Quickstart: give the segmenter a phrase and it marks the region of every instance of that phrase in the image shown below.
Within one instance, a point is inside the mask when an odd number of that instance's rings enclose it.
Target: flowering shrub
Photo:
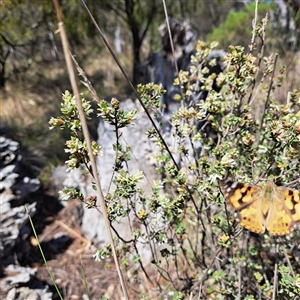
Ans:
[[[181,85],[182,94],[177,97],[182,104],[179,110],[173,112],[171,131],[177,147],[172,153],[176,158],[170,156],[161,138],[153,128],[145,133],[157,145],[157,152],[153,154],[161,180],[153,182],[151,194],[146,194],[138,185],[144,178],[142,172],[131,174],[126,168],[126,162],[131,159],[132,147],[124,146],[120,139],[122,128],[130,126],[136,117],[136,110],[129,111],[121,110],[116,98],[109,103],[101,101],[98,106],[99,114],[104,122],[108,122],[117,132],[116,141],[112,141],[115,157],[113,186],[105,198],[111,225],[128,219],[139,226],[130,227],[132,239],[126,240],[116,232],[115,244],[124,269],[129,270],[137,283],[145,279],[154,286],[153,290],[141,291],[144,298],[160,295],[174,299],[198,296],[202,299],[270,299],[275,294],[282,299],[297,299],[300,294],[299,230],[282,238],[270,237],[268,233],[257,235],[241,228],[236,222],[232,211],[228,209],[218,186],[219,179],[230,178],[237,182],[260,184],[269,179],[289,188],[300,189],[300,94],[296,90],[289,92],[284,104],[277,102],[276,94],[284,79],[285,69],[277,67],[277,55],[264,57],[263,49],[255,56],[239,46],[231,46],[223,61],[224,70],[220,75],[208,74],[208,69],[203,67],[210,53],[218,45],[198,42],[190,72],[181,72],[175,83]],[[70,153],[70,158],[67,162],[69,170],[83,163],[90,172],[89,160],[82,135],[76,107],[68,91],[63,97],[62,116],[51,119],[50,126],[71,130],[71,138],[66,144],[66,151]],[[139,93],[147,108],[159,122],[162,112],[159,101],[163,91],[158,85],[150,84],[139,87]],[[95,259],[104,259],[111,254],[111,245],[105,245],[94,254]],[[145,263],[137,245],[149,248],[153,268]],[[202,90],[208,91],[206,99],[199,102],[186,101],[197,97],[199,82]],[[256,36],[264,38],[264,21],[257,29]],[[83,99],[86,115],[90,116],[92,112],[89,103]],[[100,154],[100,147],[95,143],[93,147],[96,155]],[[66,190],[72,197],[76,196],[75,190]],[[212,89],[216,81],[220,91]],[[81,193],[78,198],[84,201]]]

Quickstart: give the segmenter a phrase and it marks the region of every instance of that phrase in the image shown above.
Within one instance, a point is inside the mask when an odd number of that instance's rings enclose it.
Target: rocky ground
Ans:
[[[90,240],[84,236],[81,228],[82,204],[77,200],[72,200],[64,204],[59,200],[57,191],[54,186],[45,191],[36,178],[31,178],[29,170],[25,163],[19,142],[0,136],[1,166],[1,204],[0,281],[0,299],[60,299],[44,262],[25,210],[26,206],[32,219],[43,252],[63,299],[100,299],[102,295],[112,299],[122,299],[117,273],[112,260],[108,260],[97,262],[92,258],[95,248]],[[128,289],[132,299],[139,299],[133,283]]]

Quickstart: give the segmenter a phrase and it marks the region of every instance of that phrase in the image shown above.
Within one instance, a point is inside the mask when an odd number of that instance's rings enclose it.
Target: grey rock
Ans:
[[[12,174],[14,170],[16,167],[16,165],[12,164],[11,165],[7,165],[1,169],[0,180],[2,180],[8,176],[8,175]]]
[[[0,284],[1,288],[3,291],[7,291],[19,285],[24,285],[25,283],[29,283],[31,279],[32,279],[36,272],[36,270],[29,268],[22,267],[13,265],[10,265],[4,269],[6,274],[15,273],[15,275],[10,276],[3,279]]]
[[[0,236],[1,234],[0,249],[0,258],[4,257],[10,253],[11,249],[15,246],[21,230],[24,225],[28,223],[28,217],[26,212],[24,206],[20,206],[18,207],[10,208],[7,212],[2,214],[1,221]],[[36,211],[36,202],[26,206],[28,210],[30,217],[34,215]],[[22,240],[26,237],[21,237]]]
[[[11,174],[6,174],[6,176],[1,179],[0,186],[0,191],[12,188],[13,186],[16,182],[19,177],[20,176],[16,173],[9,173]]]
[[[12,254],[12,249],[17,243],[25,240],[31,231],[28,225],[28,215],[32,217],[37,211],[37,203],[35,202],[26,205],[28,210],[28,214],[27,213],[24,206],[26,197],[36,192],[40,187],[40,183],[38,179],[30,178],[19,174],[20,164],[22,157],[19,153],[21,145],[17,142],[2,136],[0,138],[0,195],[1,199],[0,204],[1,217],[0,222],[0,258],[7,261]],[[18,266],[10,265],[5,268],[4,273],[8,276],[1,279],[0,284],[1,289],[7,293],[6,299],[13,300],[22,300],[27,299],[31,300],[40,299],[44,300],[52,299],[52,294],[49,289],[49,287],[44,285],[34,277],[37,270]],[[26,252],[24,244],[22,249]]]
[[[25,235],[22,237],[20,233],[27,231],[22,229],[28,222],[28,217],[23,204],[25,197],[37,191],[40,187],[40,183],[38,179],[34,179],[27,177],[23,177],[17,173],[22,156],[18,153],[20,150],[20,144],[16,142],[1,136],[0,141],[0,195],[1,199],[0,204],[1,215],[0,224],[0,232],[1,236],[0,245],[0,259],[10,254],[11,249],[15,246],[18,241],[22,241]],[[27,205],[30,217],[36,213],[37,202],[32,203]]]
[[[52,300],[53,293],[49,290],[48,286],[46,286],[42,289],[31,289],[27,287],[14,288],[8,292],[7,297],[6,295],[6,300]]]
[[[1,151],[6,148],[9,144],[9,139],[6,139],[4,136],[0,136],[0,151]]]

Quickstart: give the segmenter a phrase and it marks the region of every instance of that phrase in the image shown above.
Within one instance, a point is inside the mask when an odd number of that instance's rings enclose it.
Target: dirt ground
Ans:
[[[81,230],[78,220],[81,204],[78,200],[71,200],[64,208],[56,199],[56,194],[52,191],[48,191],[40,195],[42,209],[33,218],[33,222],[35,226],[43,252],[63,299],[99,299],[104,296],[110,299],[124,299],[120,285],[115,265],[112,258],[101,261],[95,261],[92,257],[96,249],[89,240],[85,238]],[[48,285],[53,293],[53,300],[60,299],[45,265],[40,251],[32,232],[26,240],[16,246],[13,251],[11,258],[2,260],[2,266],[11,263],[26,267],[37,268],[37,279]],[[139,295],[141,291],[140,287],[144,284],[139,282],[138,286],[133,282],[128,282],[128,292],[131,299],[140,299]],[[1,293],[0,299],[4,299],[5,294]],[[2,278],[9,274],[1,274]],[[9,261],[14,257],[14,262]]]

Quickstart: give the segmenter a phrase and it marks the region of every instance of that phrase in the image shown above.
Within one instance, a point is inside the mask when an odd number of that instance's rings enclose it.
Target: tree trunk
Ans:
[[[150,25],[153,21],[157,8],[156,0],[149,0],[147,6],[143,8],[143,13],[144,17],[142,20],[140,16],[141,12],[138,6],[140,0],[125,0],[125,9],[127,17],[127,23],[131,31],[132,35],[133,55],[133,84],[136,85],[140,82],[140,74],[139,70],[140,66],[140,49],[143,41],[145,37]]]
[[[5,87],[5,75],[4,77],[5,73],[4,70],[4,66],[1,65],[0,76],[0,90],[3,90]]]
[[[3,57],[1,57],[0,60],[0,90],[3,90],[5,87],[6,78],[5,77],[5,61],[1,58],[5,58]]]
[[[140,50],[142,41],[139,36],[139,31],[134,28],[132,28],[133,44],[133,83],[135,86],[139,83],[140,83],[139,69],[140,67]]]
[[[297,38],[297,46],[299,46],[300,44],[300,0],[285,0],[285,1],[293,10],[294,19],[296,30]]]

